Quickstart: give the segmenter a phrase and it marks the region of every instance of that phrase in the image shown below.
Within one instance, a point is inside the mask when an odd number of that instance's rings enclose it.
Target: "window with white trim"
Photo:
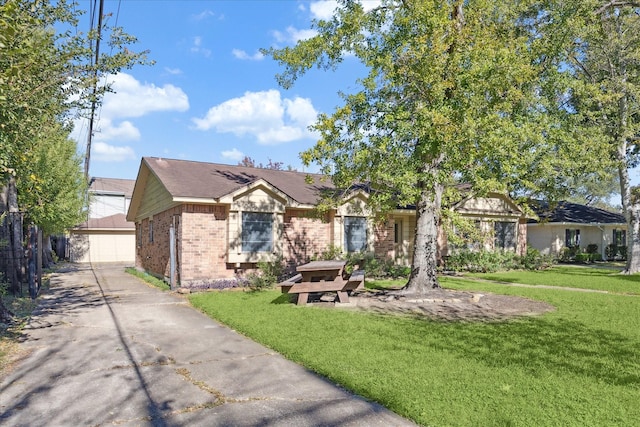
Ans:
[[[366,251],[367,246],[367,222],[365,217],[344,217],[344,247],[347,253]]]
[[[246,253],[269,252],[273,252],[273,215],[270,213],[248,212],[242,212],[242,252]]]

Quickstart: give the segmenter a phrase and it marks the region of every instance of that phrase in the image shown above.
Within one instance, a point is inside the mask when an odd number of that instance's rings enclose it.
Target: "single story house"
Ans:
[[[89,195],[89,212],[87,221],[69,230],[68,249],[69,258],[73,262],[92,262],[96,263],[105,262],[124,262],[134,264],[135,260],[135,224],[126,220],[126,214],[130,203],[135,181],[128,179],[102,178],[95,177],[91,179],[88,191]]]
[[[543,254],[550,254],[560,257],[565,248],[578,248],[582,251],[586,250],[588,245],[597,245],[597,253],[601,254],[603,259],[608,259],[607,247],[613,245],[618,248],[615,252],[619,252],[620,247],[626,247],[626,236],[627,224],[624,215],[593,207],[580,204],[563,201],[553,204],[538,201],[530,204],[531,207],[538,216],[538,220],[531,219],[527,225],[527,245],[537,249]]]
[[[126,220],[136,223],[136,267],[185,287],[199,281],[230,278],[256,267],[256,262],[274,260],[280,255],[291,269],[332,248],[339,248],[344,252],[372,251],[379,258],[391,259],[402,265],[410,265],[416,220],[415,209],[399,208],[390,213],[384,222],[375,222],[367,206],[368,193],[361,189],[348,192],[337,207],[319,218],[315,209],[323,193],[335,190],[329,178],[323,175],[151,157],[143,157],[140,166]],[[489,243],[521,252],[525,251],[526,234],[526,217],[506,195],[491,194],[481,198],[467,198],[456,205],[456,210],[488,227],[500,222],[501,239]],[[449,251],[443,236],[442,253]]]

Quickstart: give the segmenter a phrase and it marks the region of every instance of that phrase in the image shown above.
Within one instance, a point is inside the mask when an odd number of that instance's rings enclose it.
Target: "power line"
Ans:
[[[84,171],[85,179],[88,183],[91,147],[96,106],[96,99],[98,80],[98,73],[99,55],[102,27],[102,23],[104,8],[104,0],[100,0],[99,7],[98,18],[97,33],[95,47],[94,78],[91,103],[91,107],[87,140],[87,146],[85,156],[85,166]],[[92,22],[93,20],[93,13],[92,15]]]

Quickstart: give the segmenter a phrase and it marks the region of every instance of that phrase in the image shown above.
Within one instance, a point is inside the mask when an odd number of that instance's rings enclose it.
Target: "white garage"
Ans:
[[[135,264],[135,225],[127,221],[124,214],[116,214],[102,218],[91,219],[70,231],[69,245],[70,249],[70,258],[72,262],[86,263],[90,262],[94,263],[117,262]]]

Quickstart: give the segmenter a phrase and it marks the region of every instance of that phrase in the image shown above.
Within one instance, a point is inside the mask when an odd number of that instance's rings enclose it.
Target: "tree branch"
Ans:
[[[597,15],[604,13],[608,9],[618,7],[640,7],[640,2],[636,1],[615,0],[611,0],[606,4],[600,7],[595,13]]]

